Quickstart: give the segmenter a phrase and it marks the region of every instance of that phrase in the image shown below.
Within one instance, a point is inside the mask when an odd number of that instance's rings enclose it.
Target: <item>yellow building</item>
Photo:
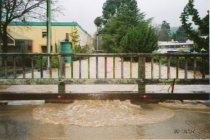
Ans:
[[[24,52],[28,52],[39,53],[43,52],[43,53],[47,52],[47,40],[46,23],[44,22],[13,22],[9,25],[8,30],[9,33],[16,41],[17,37],[20,41],[22,38],[22,47],[23,45],[27,46]],[[84,46],[85,45],[92,45],[92,38],[78,23],[74,22],[52,22],[51,25],[51,42],[52,46],[51,48],[52,52],[56,52],[60,45],[60,41],[64,40],[67,33],[70,35],[70,41],[74,41],[71,43],[75,46],[76,45]],[[16,48],[18,47],[18,44],[15,44]],[[75,36],[77,37],[75,43]],[[26,44],[23,42],[27,42]],[[21,46],[20,44],[19,42],[19,46]],[[32,42],[30,43],[28,43],[28,42]],[[11,49],[14,50],[16,49]]]

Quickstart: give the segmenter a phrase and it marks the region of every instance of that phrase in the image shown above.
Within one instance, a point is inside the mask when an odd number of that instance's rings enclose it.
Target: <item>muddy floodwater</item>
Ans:
[[[186,138],[193,139],[203,138],[210,139],[210,111],[208,106],[203,104],[192,102],[180,103],[182,102],[173,102],[154,104],[135,103],[128,101],[75,101],[70,104],[50,104],[30,105],[24,106],[16,105],[0,106],[0,139],[3,140],[75,140],[103,140],[107,139],[112,140],[125,140],[148,139],[156,139],[171,138],[182,139]]]

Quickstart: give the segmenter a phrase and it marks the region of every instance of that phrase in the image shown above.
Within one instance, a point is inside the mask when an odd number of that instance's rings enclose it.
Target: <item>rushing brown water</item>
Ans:
[[[135,105],[130,103],[130,101],[122,101],[116,100],[112,101],[108,100],[107,101],[97,100],[82,100],[80,101],[75,101],[74,103],[66,105],[54,104],[49,104],[40,106],[33,110],[33,117],[37,120],[41,121],[42,123],[63,124],[63,125],[70,124],[82,126],[94,127],[103,126],[119,126],[134,125],[138,125],[154,123],[160,122],[168,119],[174,116],[174,112],[166,108],[156,107],[150,110],[146,110],[142,109],[140,105]]]
[[[203,138],[210,139],[210,112],[208,107],[204,105],[195,103],[186,103],[182,104],[181,102],[156,104],[132,104],[128,101],[76,101],[71,104],[45,104],[37,106],[28,105],[26,106],[0,106],[0,140],[108,140],[126,140],[149,139],[173,139],[171,138],[180,139],[199,139]]]

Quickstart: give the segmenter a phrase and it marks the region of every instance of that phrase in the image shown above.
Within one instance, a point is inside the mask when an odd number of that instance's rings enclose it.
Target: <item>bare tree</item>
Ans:
[[[26,20],[42,20],[46,18],[46,0],[0,0],[0,45],[3,53],[7,53],[7,45],[8,41],[7,34],[7,29],[9,25],[12,21],[19,21],[26,22]],[[56,0],[51,0],[51,3],[54,4],[58,1]]]

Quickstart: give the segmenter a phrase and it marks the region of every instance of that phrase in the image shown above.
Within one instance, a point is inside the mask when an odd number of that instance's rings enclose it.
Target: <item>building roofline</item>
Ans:
[[[12,22],[8,25],[11,26],[46,26],[47,24],[47,22],[31,22],[33,21],[26,22],[22,22],[14,21],[16,22]],[[73,21],[74,22],[51,22],[51,26],[77,26],[84,32],[90,36],[90,34],[80,26],[77,22]]]
[[[34,22],[28,21],[30,22],[12,22],[8,25],[11,26],[46,26],[47,24],[47,22]],[[51,26],[78,26],[80,25],[76,22],[51,22]]]

